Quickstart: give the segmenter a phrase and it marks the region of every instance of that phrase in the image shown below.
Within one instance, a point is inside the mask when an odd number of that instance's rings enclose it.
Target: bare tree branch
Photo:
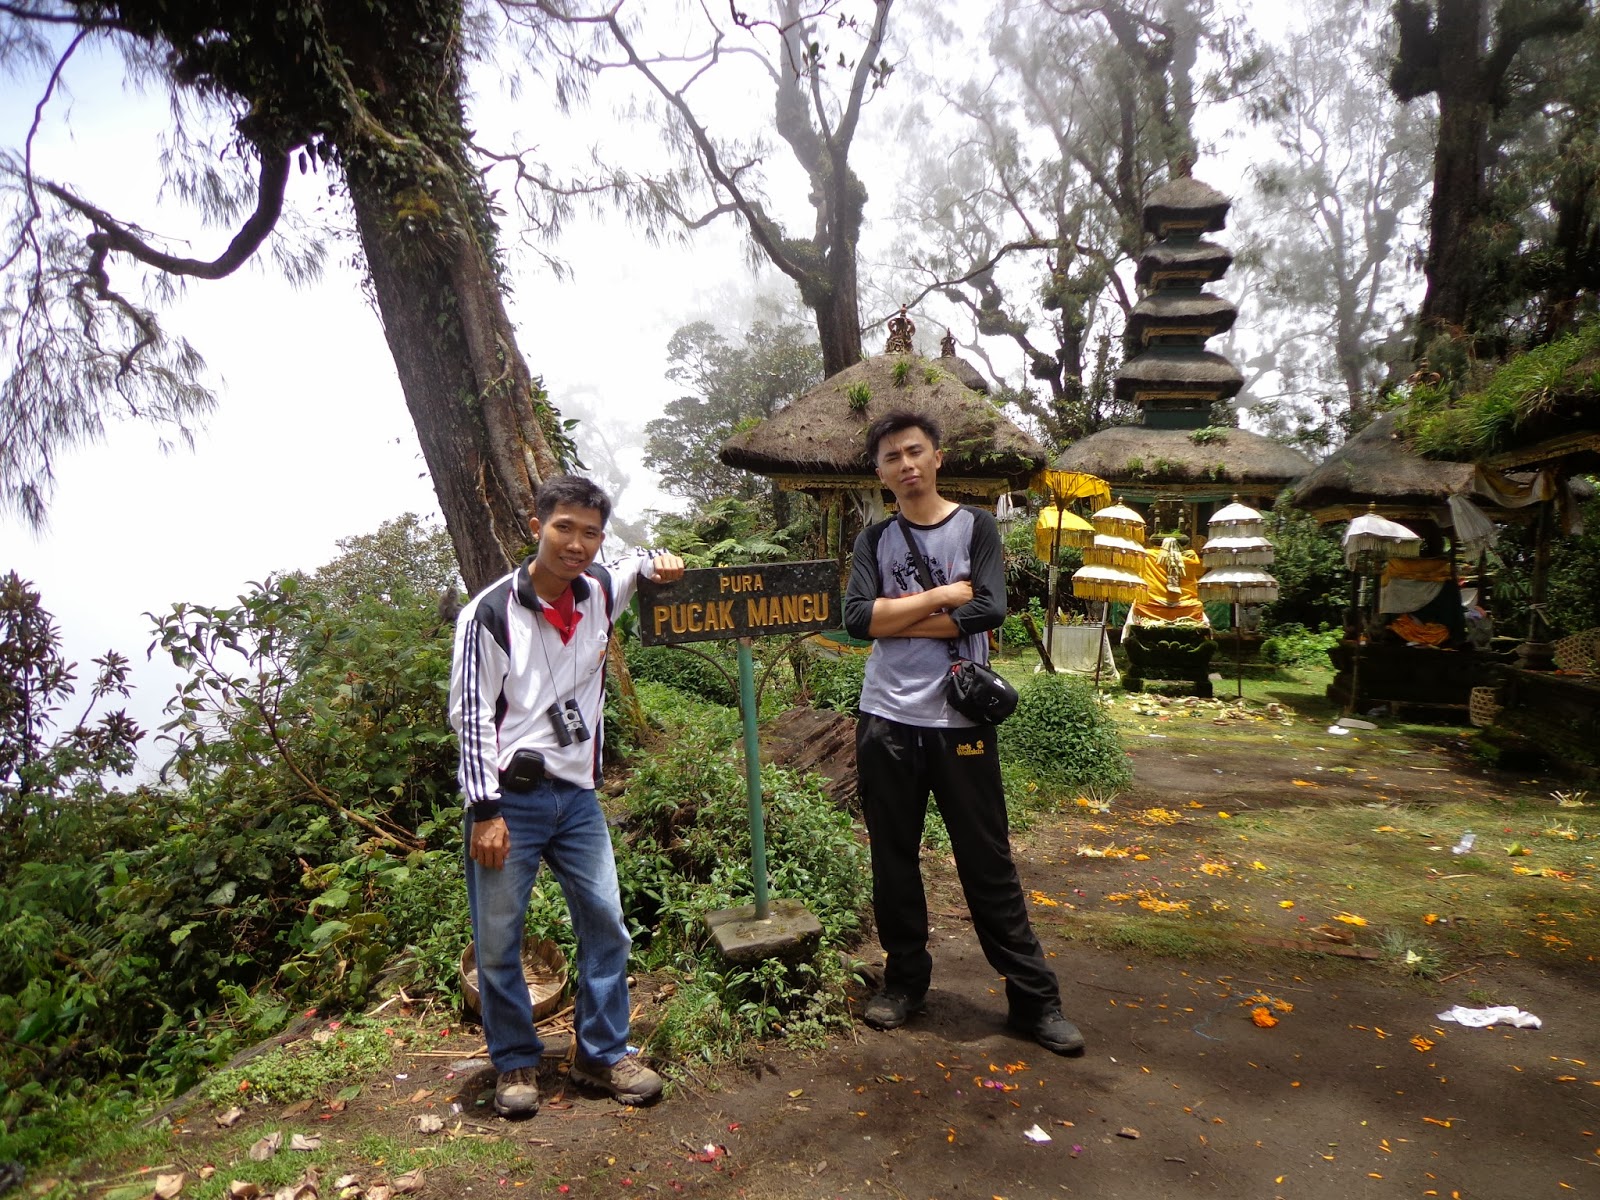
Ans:
[[[155,248],[109,214],[54,183],[44,181],[41,185],[65,205],[89,219],[98,229],[85,239],[93,252],[90,271],[101,270],[109,252],[123,252],[150,266],[169,273],[211,280],[225,278],[246,262],[271,233],[281,213],[291,162],[291,150],[262,159],[256,207],[222,254],[210,261],[171,255]]]
[[[42,269],[41,252],[33,235],[33,227],[42,214],[38,201],[32,165],[34,143],[44,113],[69,59],[91,31],[85,28],[75,36],[58,59],[36,106],[24,145],[23,182],[28,199],[29,211],[19,230],[16,247],[0,266],[0,273],[8,271],[26,247],[33,247],[36,273]]]
[[[706,171],[729,196],[733,207],[745,221],[752,237],[779,270],[798,283],[805,278],[805,270],[787,254],[775,234],[776,227],[758,202],[746,196],[738,184],[736,177],[725,168],[714,143],[680,92],[670,88],[639,54],[612,9],[603,21],[630,63],[682,119],[694,142]],[[713,62],[718,54],[718,45],[714,44],[710,54]]]

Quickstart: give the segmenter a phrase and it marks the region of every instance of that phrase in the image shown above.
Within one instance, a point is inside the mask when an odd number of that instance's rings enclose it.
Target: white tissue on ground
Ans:
[[[1476,1009],[1455,1006],[1447,1011],[1437,1014],[1437,1020],[1456,1022],[1464,1027],[1483,1028],[1504,1024],[1522,1028],[1541,1028],[1542,1024],[1540,1017],[1508,1005]]]

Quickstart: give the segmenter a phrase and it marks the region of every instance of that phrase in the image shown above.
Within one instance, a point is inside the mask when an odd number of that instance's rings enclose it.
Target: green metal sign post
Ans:
[[[754,905],[708,913],[704,919],[723,954],[732,961],[754,961],[765,957],[802,955],[820,939],[821,924],[796,901],[770,900],[761,781],[757,712],[760,691],[754,679],[753,638],[786,634],[800,637],[838,627],[842,622],[837,593],[837,566],[831,559],[687,571],[680,579],[669,584],[639,583],[639,634],[644,645],[673,645],[692,653],[700,653],[682,643],[709,640],[736,640],[752,862]],[[721,663],[702,655],[727,677]]]
[[[744,748],[754,887],[755,920],[767,920],[770,914],[764,830],[764,817],[760,777],[760,766],[757,724],[757,696],[754,681],[752,638],[738,638],[737,648],[740,700],[743,720]]]

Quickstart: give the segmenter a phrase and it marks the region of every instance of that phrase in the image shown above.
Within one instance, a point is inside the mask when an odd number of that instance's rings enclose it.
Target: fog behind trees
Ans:
[[[151,392],[130,402],[113,367],[73,421],[59,423],[36,494],[51,533],[25,533],[12,460],[5,545],[89,655],[144,638],[137,613],[181,599],[224,599],[246,578],[331,557],[333,542],[441,495],[454,537],[478,537],[475,576],[509,553],[530,486],[554,465],[580,459],[618,492],[627,539],[647,537],[650,511],[708,502],[721,485],[709,458],[729,381],[696,369],[716,347],[794,365],[807,341],[824,362],[880,349],[883,319],[910,300],[925,353],[947,326],[1021,421],[1054,446],[1126,417],[1109,398],[1141,240],[1138,212],[1150,190],[1187,168],[1235,200],[1225,240],[1238,258],[1223,288],[1242,313],[1225,349],[1247,373],[1236,418],[1322,453],[1361,421],[1385,384],[1414,370],[1556,334],[1592,304],[1594,29],[1589,4],[1318,0],[1292,8],[1233,0],[1002,0],[988,7],[834,2],[808,27],[785,1],[745,22],[688,5],[624,5],[618,24],[580,19],[591,10],[510,1],[469,5],[457,179],[487,249],[468,275],[482,296],[503,290],[507,318],[482,324],[527,363],[507,376],[536,422],[475,444],[503,481],[480,522],[467,475],[445,488],[452,432],[419,438],[401,408],[407,366],[384,347],[369,268],[374,246],[431,210],[368,197],[365,228],[338,167],[363,129],[326,155],[323,131],[286,179],[283,215],[251,262],[222,282],[184,278],[113,252],[104,264],[113,286],[160,322],[169,352]],[[51,262],[81,272],[92,220],[26,182],[56,181],[168,255],[208,258],[236,236],[264,175],[233,103],[171,86],[184,123],[173,124],[159,52],[124,62],[106,37],[91,35],[50,84],[84,4],[32,0],[5,6],[4,189],[9,328],[34,259],[19,231],[42,206]],[[1449,217],[1477,271],[1468,292],[1430,241],[1441,220],[1432,190],[1468,171],[1471,204]],[[126,583],[129,613],[114,630],[82,593],[82,563],[99,559]],[[707,475],[660,452],[684,419]],[[498,387],[489,343],[461,355],[476,388]],[[1493,69],[1470,94],[1440,80],[1452,63]],[[420,277],[402,245],[385,288],[397,295]],[[786,384],[741,392],[758,407],[792,394]],[[1439,159],[1441,102],[1454,123],[1448,161]],[[414,6],[418,20],[451,12],[443,1]],[[155,453],[200,429],[196,450]],[[661,467],[643,452],[652,420]]]

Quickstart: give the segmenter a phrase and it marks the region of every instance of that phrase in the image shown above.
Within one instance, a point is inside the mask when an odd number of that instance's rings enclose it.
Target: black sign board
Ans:
[[[641,577],[638,585],[640,638],[647,645],[804,633],[842,627],[842,615],[838,601],[838,567],[831,559],[685,571],[683,578],[670,584],[655,584]]]

